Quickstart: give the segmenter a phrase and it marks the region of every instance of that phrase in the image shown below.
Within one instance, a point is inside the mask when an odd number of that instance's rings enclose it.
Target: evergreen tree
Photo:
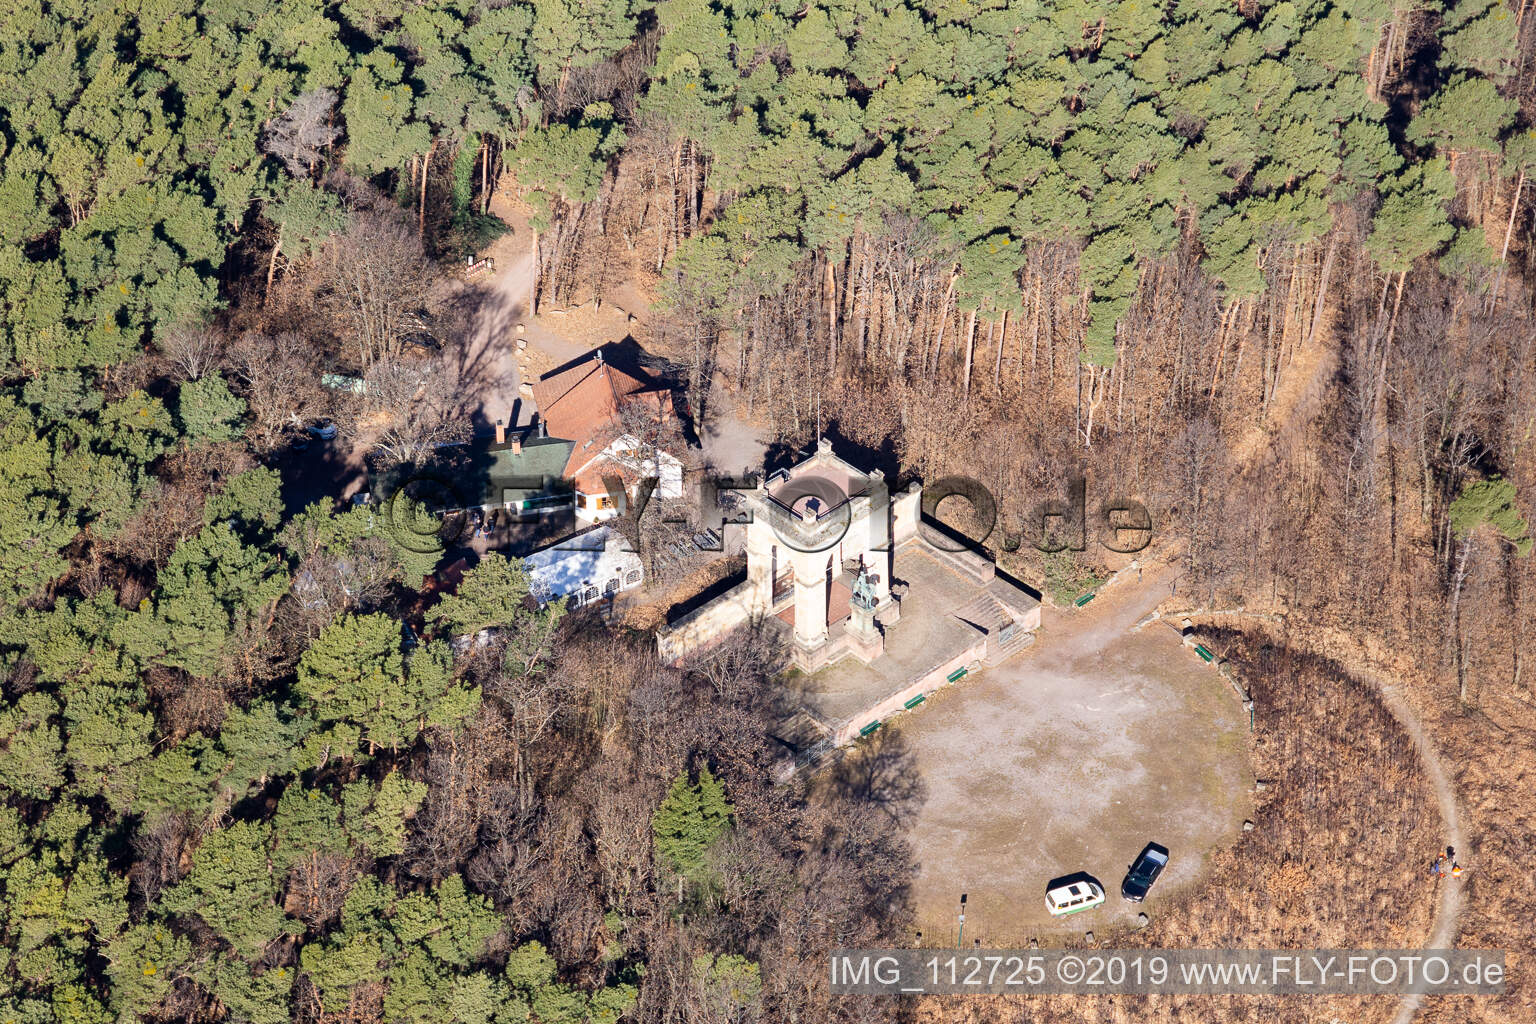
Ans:
[[[239,421],[245,412],[245,403],[231,392],[220,375],[212,374],[183,384],[178,393],[176,415],[182,432],[194,442],[227,441],[239,435]]]
[[[658,858],[673,871],[681,875],[697,878],[704,872],[706,855],[710,846],[729,829],[734,809],[725,797],[723,787],[706,766],[700,769],[697,782],[691,781],[686,771],[677,777],[652,818],[652,830]]]
[[[1458,538],[1468,539],[1479,526],[1490,525],[1524,557],[1532,551],[1533,541],[1530,535],[1528,522],[1517,506],[1515,489],[1510,481],[1496,477],[1490,479],[1467,482],[1449,508],[1449,517],[1452,528]]]
[[[491,551],[475,566],[466,573],[456,591],[439,600],[433,617],[447,625],[452,636],[474,636],[482,630],[511,623],[518,618],[534,614],[530,609],[530,584],[528,576],[520,561]]]
[[[287,918],[275,902],[278,891],[277,881],[267,862],[271,831],[270,826],[238,822],[213,831],[203,840],[193,857],[191,870],[179,884],[165,894],[162,904],[170,913],[197,916],[224,939],[247,961],[257,961],[268,943],[283,934],[294,934],[296,923]]]

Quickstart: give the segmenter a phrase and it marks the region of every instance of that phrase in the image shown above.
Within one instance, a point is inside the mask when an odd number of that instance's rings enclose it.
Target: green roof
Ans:
[[[524,443],[521,452],[514,454],[509,447],[486,451],[491,460],[484,472],[484,505],[498,505],[508,502],[526,500],[556,491],[569,493],[570,485],[561,486],[560,481],[575,443],[569,440],[541,438]]]
[[[560,479],[575,443],[557,438],[530,438],[524,441],[520,451],[514,451],[512,442],[497,445],[488,438],[477,438],[469,442],[445,447],[419,465],[398,465],[371,476],[370,485],[376,500],[385,501],[402,487],[434,511],[501,505],[557,494],[570,494],[570,486]]]

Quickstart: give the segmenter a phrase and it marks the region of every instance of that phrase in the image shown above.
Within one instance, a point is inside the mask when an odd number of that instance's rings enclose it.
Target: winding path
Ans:
[[[1447,842],[1461,852],[1465,849],[1455,788],[1435,747],[1418,716],[1403,694],[1400,687],[1374,670],[1362,665],[1342,665],[1344,669],[1369,683],[1381,697],[1383,704],[1414,742],[1424,772],[1434,792]],[[1461,885],[1452,879],[1437,885],[1437,904],[1434,919],[1423,949],[1448,949],[1454,947],[1459,931],[1463,894]],[[1424,1001],[1421,994],[1404,995],[1391,1024],[1409,1024]],[[1203,611],[1197,610],[1165,613],[1164,618],[1176,619],[1183,615],[1193,619],[1214,615],[1255,618],[1262,616],[1240,610]]]
[[[1425,772],[1434,790],[1448,842],[1458,850],[1464,849],[1455,789],[1433,744],[1426,733],[1421,722],[1396,685],[1385,681],[1373,672],[1367,670],[1360,673],[1376,687],[1388,709],[1414,740]],[[1458,936],[1462,898],[1462,886],[1452,879],[1438,886],[1438,906],[1426,947],[1433,949],[1452,948]],[[1393,1024],[1408,1024],[1422,1004],[1422,995],[1415,994],[1403,997],[1398,1011],[1393,1018]]]
[[[1268,416],[1237,446],[1236,460],[1253,472],[1265,465],[1265,452],[1280,443],[1299,443],[1307,424],[1318,415],[1330,375],[1336,370],[1338,357],[1328,332],[1314,329],[1306,342],[1293,353],[1291,371],[1277,388]],[[1448,844],[1464,851],[1456,790],[1431,739],[1398,685],[1363,664],[1343,666],[1371,684],[1402,728],[1413,738],[1424,772],[1433,787]],[[1424,948],[1450,949],[1458,938],[1463,897],[1461,885],[1450,880],[1437,887],[1438,907]],[[1404,995],[1392,1024],[1409,1024],[1423,1003],[1422,995]],[[1220,614],[1253,615],[1249,613],[1224,611]]]

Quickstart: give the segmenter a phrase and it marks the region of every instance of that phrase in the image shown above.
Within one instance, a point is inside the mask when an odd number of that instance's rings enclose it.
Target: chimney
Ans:
[[[520,434],[512,439],[510,451],[513,455],[517,455],[521,454],[523,446],[522,443],[522,435]]]
[[[495,443],[499,445],[504,444],[506,440],[506,431],[504,419],[497,419],[495,426]]]
[[[547,437],[547,426],[545,420],[541,417],[539,417],[537,422],[538,426],[538,437],[542,439]]]

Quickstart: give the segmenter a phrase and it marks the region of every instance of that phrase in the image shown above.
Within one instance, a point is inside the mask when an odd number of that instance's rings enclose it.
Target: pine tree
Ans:
[[[1529,555],[1534,542],[1530,535],[1528,522],[1517,506],[1515,489],[1511,481],[1495,477],[1490,479],[1467,482],[1451,505],[1448,514],[1453,531],[1459,539],[1467,540],[1479,526],[1489,525],[1514,546],[1519,556]]]
[[[195,915],[224,938],[245,959],[255,962],[270,941],[293,929],[294,922],[287,918],[275,903],[278,890],[277,880],[268,865],[268,851],[271,835],[270,826],[239,822],[211,832],[197,849],[187,876],[163,897],[163,907],[172,913]]]
[[[492,551],[467,572],[456,591],[440,600],[433,614],[435,620],[445,622],[453,636],[473,636],[485,629],[509,624],[516,618],[532,614],[529,604],[530,586],[528,575],[521,562]]]
[[[344,616],[327,627],[300,658],[295,690],[312,705],[321,723],[344,723],[359,727],[372,748],[401,742],[400,728],[401,714],[412,710],[401,706],[404,694],[404,661],[400,648],[400,628],[397,622],[385,615]],[[347,756],[352,752],[336,751],[338,755]]]
[[[698,877],[704,872],[707,849],[730,827],[733,808],[726,798],[722,786],[706,766],[700,770],[697,782],[691,782],[687,772],[679,774],[652,818],[652,829],[658,858],[673,871],[683,876]]]
[[[191,944],[186,938],[178,936],[162,919],[134,925],[114,939],[106,948],[107,976],[111,982],[112,1007],[120,1015],[131,1018],[142,1017],[170,993],[174,985],[184,976],[191,959]]]
[[[33,692],[23,694],[13,703],[0,711],[0,787],[33,799],[47,800],[65,780],[61,757],[63,746],[59,729],[54,720],[60,708],[54,698],[44,693]]]
[[[176,410],[177,419],[183,434],[194,442],[227,441],[239,435],[239,422],[246,410],[244,401],[233,395],[221,376],[215,373],[183,384],[178,392]]]

